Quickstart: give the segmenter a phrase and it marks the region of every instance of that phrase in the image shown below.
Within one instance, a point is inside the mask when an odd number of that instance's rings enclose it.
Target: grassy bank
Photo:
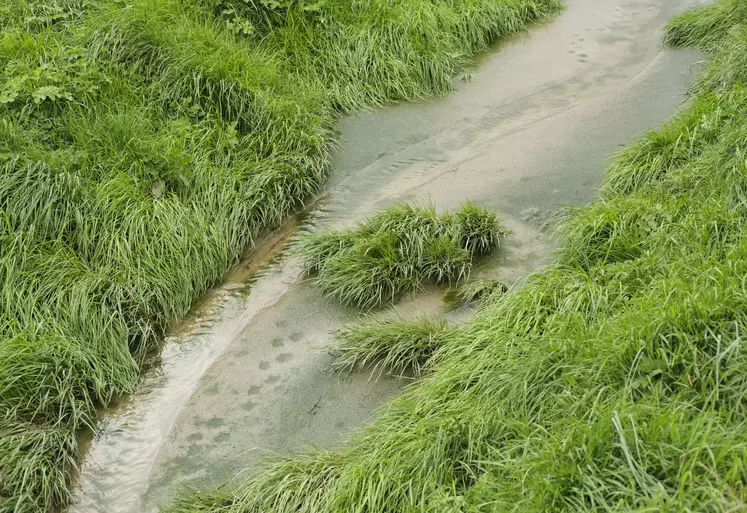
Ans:
[[[185,314],[196,296],[218,280],[258,233],[278,223],[325,182],[336,117],[367,106],[449,92],[453,71],[497,37],[559,10],[557,0],[458,0],[439,2],[369,0],[364,2],[285,0],[8,0],[0,9],[0,342],[0,512],[45,511],[68,500],[68,481],[76,453],[74,430],[95,424],[95,408],[137,386],[142,355],[152,347],[169,320]]]
[[[675,118],[628,146],[609,168],[599,200],[570,212],[558,232],[564,243],[553,264],[519,287],[489,302],[468,325],[440,340],[431,370],[341,449],[288,458],[263,467],[243,484],[182,498],[169,512],[336,512],[657,511],[744,511],[747,507],[747,347],[740,338],[747,332],[747,87],[747,20],[743,1],[730,0],[689,13],[668,25],[667,38],[671,44],[701,46],[713,54],[691,99]]]

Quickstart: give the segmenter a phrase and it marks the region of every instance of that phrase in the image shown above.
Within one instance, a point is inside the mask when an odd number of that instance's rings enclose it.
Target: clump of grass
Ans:
[[[719,93],[727,91],[736,83],[747,83],[747,27],[739,25],[729,31],[728,35],[723,39],[718,49],[707,64],[704,71],[698,78],[695,89]]]
[[[5,340],[0,348],[0,367],[5,371],[0,376],[0,406],[10,418],[26,418],[38,424],[79,425],[91,424],[90,414],[99,402],[97,395],[103,395],[107,376],[104,369],[98,367],[99,362],[95,356],[70,340],[60,337],[33,337],[26,334]]]
[[[75,467],[74,456],[77,446],[74,433],[63,427],[43,427],[39,425],[17,422],[0,418],[0,477],[0,512],[28,512],[53,511],[57,504],[66,503],[70,497],[68,486],[70,474]]]
[[[601,511],[723,512],[745,510],[747,435],[747,351],[743,336],[747,330],[747,161],[747,89],[742,83],[720,81],[717,88],[698,90],[691,103],[659,132],[648,133],[628,147],[610,170],[612,183],[592,204],[571,210],[558,232],[563,244],[554,262],[478,312],[467,325],[446,335],[430,371],[387,407],[376,422],[359,430],[343,448],[282,459],[261,469],[239,485],[180,499],[169,511],[177,513],[208,510],[236,513],[263,511],[325,512],[348,511],[474,511],[596,512]],[[744,3],[726,0],[690,13],[670,25],[669,40],[716,41]],[[738,51],[725,38],[714,52]],[[742,57],[724,55],[713,66],[740,61]]]
[[[337,357],[332,366],[334,372],[349,373],[359,371],[372,366],[372,376],[385,372],[389,375],[400,375],[406,371],[411,371],[417,376],[421,375],[430,364],[434,354],[441,346],[449,329],[444,320],[425,316],[411,320],[400,318],[388,319],[377,317],[367,319],[339,330],[335,335],[339,343],[332,349]]]
[[[417,289],[425,281],[456,283],[467,277],[471,269],[473,257],[499,245],[505,233],[493,211],[468,203],[455,212],[438,215],[433,206],[416,206],[400,204],[382,210],[349,231],[330,231],[308,235],[297,251],[305,259],[307,269],[315,274],[315,281],[326,295],[337,299],[344,304],[370,309],[393,300],[400,295]]]
[[[665,29],[664,43],[677,47],[693,46],[711,52],[719,48],[732,29],[744,24],[747,19],[747,5],[741,0],[723,0],[710,3],[688,11],[669,22]]]
[[[500,296],[508,290],[508,287],[502,282],[495,280],[476,280],[451,289],[445,294],[444,299],[445,302],[454,306],[471,304],[484,302]]]

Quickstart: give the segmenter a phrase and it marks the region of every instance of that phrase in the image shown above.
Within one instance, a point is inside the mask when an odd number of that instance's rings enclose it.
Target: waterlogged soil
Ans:
[[[675,14],[697,4],[697,0],[567,0],[567,10],[555,20],[508,39],[480,58],[451,96],[374,110],[341,121],[341,150],[333,157],[333,175],[325,194],[303,214],[267,236],[222,285],[203,296],[189,316],[175,323],[140,390],[104,414],[100,431],[88,447],[71,511],[78,513],[154,511],[186,488],[219,486],[271,454],[338,445],[354,427],[371,421],[375,411],[410,381],[406,377],[371,380],[367,373],[341,378],[328,373],[332,357],[324,348],[333,342],[331,333],[359,315],[324,299],[303,275],[298,261],[286,252],[297,232],[349,224],[397,200],[432,201],[441,209],[453,208],[469,198],[498,209],[512,233],[501,250],[479,266],[474,275],[513,282],[547,262],[551,249],[551,214],[566,205],[589,201],[598,187],[607,157],[633,136],[669,117],[684,97],[700,54],[661,49],[659,28]],[[466,319],[469,309],[448,311],[441,299],[443,290],[432,287],[397,304],[400,314],[443,313],[455,323]]]

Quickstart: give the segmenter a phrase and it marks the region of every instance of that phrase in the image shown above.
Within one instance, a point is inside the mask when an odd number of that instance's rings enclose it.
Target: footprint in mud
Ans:
[[[222,427],[225,423],[224,419],[219,417],[214,417],[209,420],[203,420],[198,417],[194,419],[194,424],[199,426],[203,426],[207,427],[212,428]]]
[[[259,365],[259,368],[262,370],[266,370],[270,368],[271,363],[265,360],[262,360]]]
[[[301,340],[303,336],[304,335],[300,332],[294,332],[288,337],[291,342],[297,342]]]
[[[522,219],[525,223],[530,224],[537,226],[542,225],[542,218],[541,211],[537,208],[528,208],[521,212]]]
[[[210,396],[214,396],[219,394],[219,388],[217,384],[212,384],[204,389],[205,394]]]
[[[198,444],[195,444],[190,446],[187,452],[187,457],[192,457],[197,456],[204,452],[206,446]]]
[[[226,431],[223,431],[214,437],[213,440],[215,442],[224,442],[229,440],[230,438],[230,432]]]
[[[273,347],[277,348],[285,346],[281,338],[276,338],[271,341],[272,348]]]
[[[282,363],[286,362],[292,359],[293,355],[290,353],[283,353],[276,357],[276,361]]]

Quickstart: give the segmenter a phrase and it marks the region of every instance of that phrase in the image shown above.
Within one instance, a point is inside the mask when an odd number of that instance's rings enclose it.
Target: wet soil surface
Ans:
[[[366,373],[345,378],[329,375],[330,355],[322,349],[333,342],[331,333],[359,315],[324,299],[303,276],[298,262],[285,251],[296,233],[321,227],[347,225],[396,200],[433,201],[440,210],[454,208],[469,198],[498,209],[512,233],[505,246],[476,270],[475,275],[513,282],[547,262],[552,245],[548,225],[551,214],[566,205],[583,203],[594,197],[608,156],[644,129],[656,126],[675,111],[694,75],[700,54],[661,49],[659,28],[674,15],[698,3],[694,0],[567,0],[568,9],[556,19],[506,40],[482,56],[451,96],[374,110],[341,121],[340,151],[333,157],[333,175],[324,195],[308,211],[268,236],[229,277],[196,304],[191,314],[174,325],[160,355],[137,393],[104,413],[101,428],[87,452],[71,512],[152,512],[186,487],[219,486],[274,452],[290,453],[311,445],[330,446],[340,442],[354,427],[371,421],[373,413],[410,381],[406,378],[370,380]],[[456,323],[470,315],[466,308],[448,312],[441,299],[444,291],[433,287],[406,299],[396,306],[400,314],[442,313]]]

